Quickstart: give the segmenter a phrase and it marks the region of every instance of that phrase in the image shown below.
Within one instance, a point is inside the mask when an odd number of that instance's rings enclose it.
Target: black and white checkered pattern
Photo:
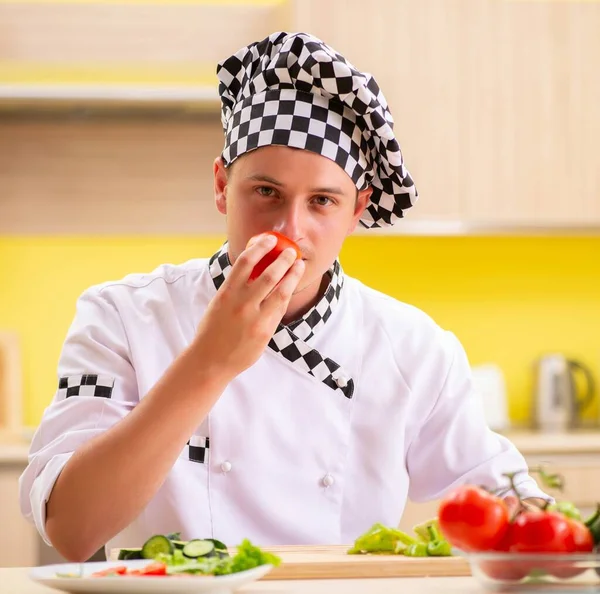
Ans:
[[[253,42],[218,64],[219,91],[222,103],[221,117],[225,135],[225,144],[222,157],[227,166],[245,152],[264,146],[281,145],[309,150],[332,159],[344,169],[360,190],[370,185],[373,189],[370,202],[360,222],[365,228],[391,226],[416,202],[418,194],[410,175],[405,167],[401,150],[394,133],[394,122],[385,98],[372,75],[360,72],[342,56],[319,39],[306,33],[276,32],[260,42]]]
[[[59,399],[68,398],[74,396],[111,398],[115,379],[107,375],[84,374],[82,375],[59,377],[58,396]]]
[[[289,327],[298,338],[307,342],[327,321],[332,313],[332,309],[339,301],[344,279],[340,263],[336,260],[332,268],[329,272],[331,278],[330,283],[322,299],[299,320],[289,325]]]
[[[296,336],[288,326],[280,325],[269,343],[269,347],[283,356],[289,361],[325,384],[334,390],[339,391],[347,398],[352,398],[354,390],[354,381],[349,377],[342,383],[338,383],[336,372],[341,369],[337,363],[328,358],[322,356],[318,351]]]
[[[330,359],[324,357],[316,350],[309,346],[307,342],[329,319],[338,303],[343,285],[343,272],[340,264],[337,260],[328,272],[331,280],[324,295],[315,306],[308,311],[301,319],[288,326],[280,323],[268,346],[304,371],[312,375],[333,389],[341,391],[347,398],[351,398],[354,390],[354,384],[352,378],[346,378],[339,365]],[[227,242],[211,258],[209,262],[209,270],[217,290],[221,287],[231,268],[231,263],[228,253],[228,246]]]
[[[208,437],[193,435],[187,443],[188,449],[188,456],[190,461],[201,463],[207,463],[210,445]]]

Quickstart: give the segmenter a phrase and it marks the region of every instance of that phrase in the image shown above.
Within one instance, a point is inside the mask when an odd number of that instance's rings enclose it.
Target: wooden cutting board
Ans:
[[[263,550],[277,554],[283,562],[262,579],[268,580],[291,579],[366,578],[440,576],[471,576],[470,567],[467,560],[461,557],[430,557],[420,558],[397,555],[347,555],[348,546],[332,545],[334,546],[297,546],[263,547]]]
[[[439,576],[471,576],[469,562],[464,557],[429,557],[419,558],[396,555],[350,555],[346,553],[349,546],[339,545],[325,546],[293,545],[292,546],[260,547],[265,551],[272,552],[281,558],[282,563],[261,579],[266,580],[373,578]],[[112,550],[110,559],[116,559],[119,552]],[[230,552],[235,555],[235,549]]]

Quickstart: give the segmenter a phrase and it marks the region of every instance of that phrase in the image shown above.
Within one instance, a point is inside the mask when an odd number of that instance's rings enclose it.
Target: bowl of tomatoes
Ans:
[[[506,488],[491,490],[479,485],[462,485],[443,497],[438,510],[439,529],[452,546],[454,553],[466,557],[470,563],[472,574],[487,590],[507,592],[600,592],[600,504],[595,512],[585,519],[572,503],[564,501],[545,501],[522,499],[514,480],[515,474],[506,474],[509,483]],[[559,476],[542,472],[542,478],[545,483],[562,486]]]
[[[465,555],[469,561],[472,574],[487,590],[518,593],[525,592],[557,592],[566,593],[600,592],[600,552],[586,553],[555,554],[547,553],[468,553],[458,552]]]

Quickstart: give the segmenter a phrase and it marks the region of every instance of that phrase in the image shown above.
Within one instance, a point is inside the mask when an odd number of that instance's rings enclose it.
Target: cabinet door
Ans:
[[[452,221],[486,225],[555,226],[600,225],[600,74],[600,3],[568,2],[513,2],[469,0],[379,0],[365,12],[363,3],[356,0],[341,1],[295,0],[296,29],[311,31],[326,40],[359,68],[373,72],[388,99],[408,167],[422,196],[409,220]]]
[[[220,2],[216,0],[197,2],[0,2],[0,63],[9,81],[38,83],[57,82],[79,83],[128,82],[171,83],[180,84],[215,81],[215,64],[241,47],[274,31],[287,29],[288,10],[285,2]]]
[[[420,195],[419,204],[408,213],[406,221],[455,221],[461,218],[463,209],[464,183],[462,172],[461,124],[460,120],[461,102],[460,54],[461,42],[461,21],[465,13],[456,2],[445,0],[379,0],[370,4],[367,11],[363,0],[295,0],[295,29],[315,34],[340,52],[359,69],[373,74],[387,99],[394,119],[396,131],[407,167],[415,181]]]
[[[469,17],[464,19],[465,52],[463,56],[464,112],[460,143],[463,148],[465,187],[465,219],[476,223],[493,224],[568,226],[600,224],[600,169],[598,156],[600,141],[600,4],[563,2],[483,2],[476,0],[463,3],[469,6]]]
[[[0,463],[0,520],[1,532],[3,536],[0,540],[0,567],[25,567],[37,565],[39,537],[35,528],[22,517],[19,506],[18,495],[18,480],[25,467],[19,464]]]
[[[29,121],[0,122],[0,186],[2,193],[0,204],[0,233],[45,234],[74,234],[84,229],[87,234],[159,234],[179,233],[222,234],[225,229],[224,217],[217,211],[214,201],[212,163],[223,148],[223,132],[218,119],[180,122],[160,119],[156,122],[142,121]]]
[[[569,455],[565,454],[547,455],[526,455],[529,468],[538,467],[543,464],[547,466],[548,471],[562,474],[566,486],[562,492],[547,490],[549,494],[560,500],[571,501],[578,507],[584,516],[588,516],[595,510],[600,499],[600,452],[591,454],[575,454]]]

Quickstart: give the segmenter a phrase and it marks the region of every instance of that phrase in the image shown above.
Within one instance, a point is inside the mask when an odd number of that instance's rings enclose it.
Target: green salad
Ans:
[[[144,576],[163,576],[187,574],[201,576],[217,576],[237,573],[267,564],[275,566],[281,565],[280,557],[267,552],[252,544],[249,539],[244,539],[236,548],[235,554],[231,555],[226,545],[217,539],[203,539],[181,540],[179,532],[166,535],[158,534],[151,537],[140,548],[120,548],[117,559],[121,561],[136,560],[148,560],[148,565],[134,568],[124,565],[115,565],[94,573],[91,577]],[[80,577],[75,574],[60,574],[56,577]]]

